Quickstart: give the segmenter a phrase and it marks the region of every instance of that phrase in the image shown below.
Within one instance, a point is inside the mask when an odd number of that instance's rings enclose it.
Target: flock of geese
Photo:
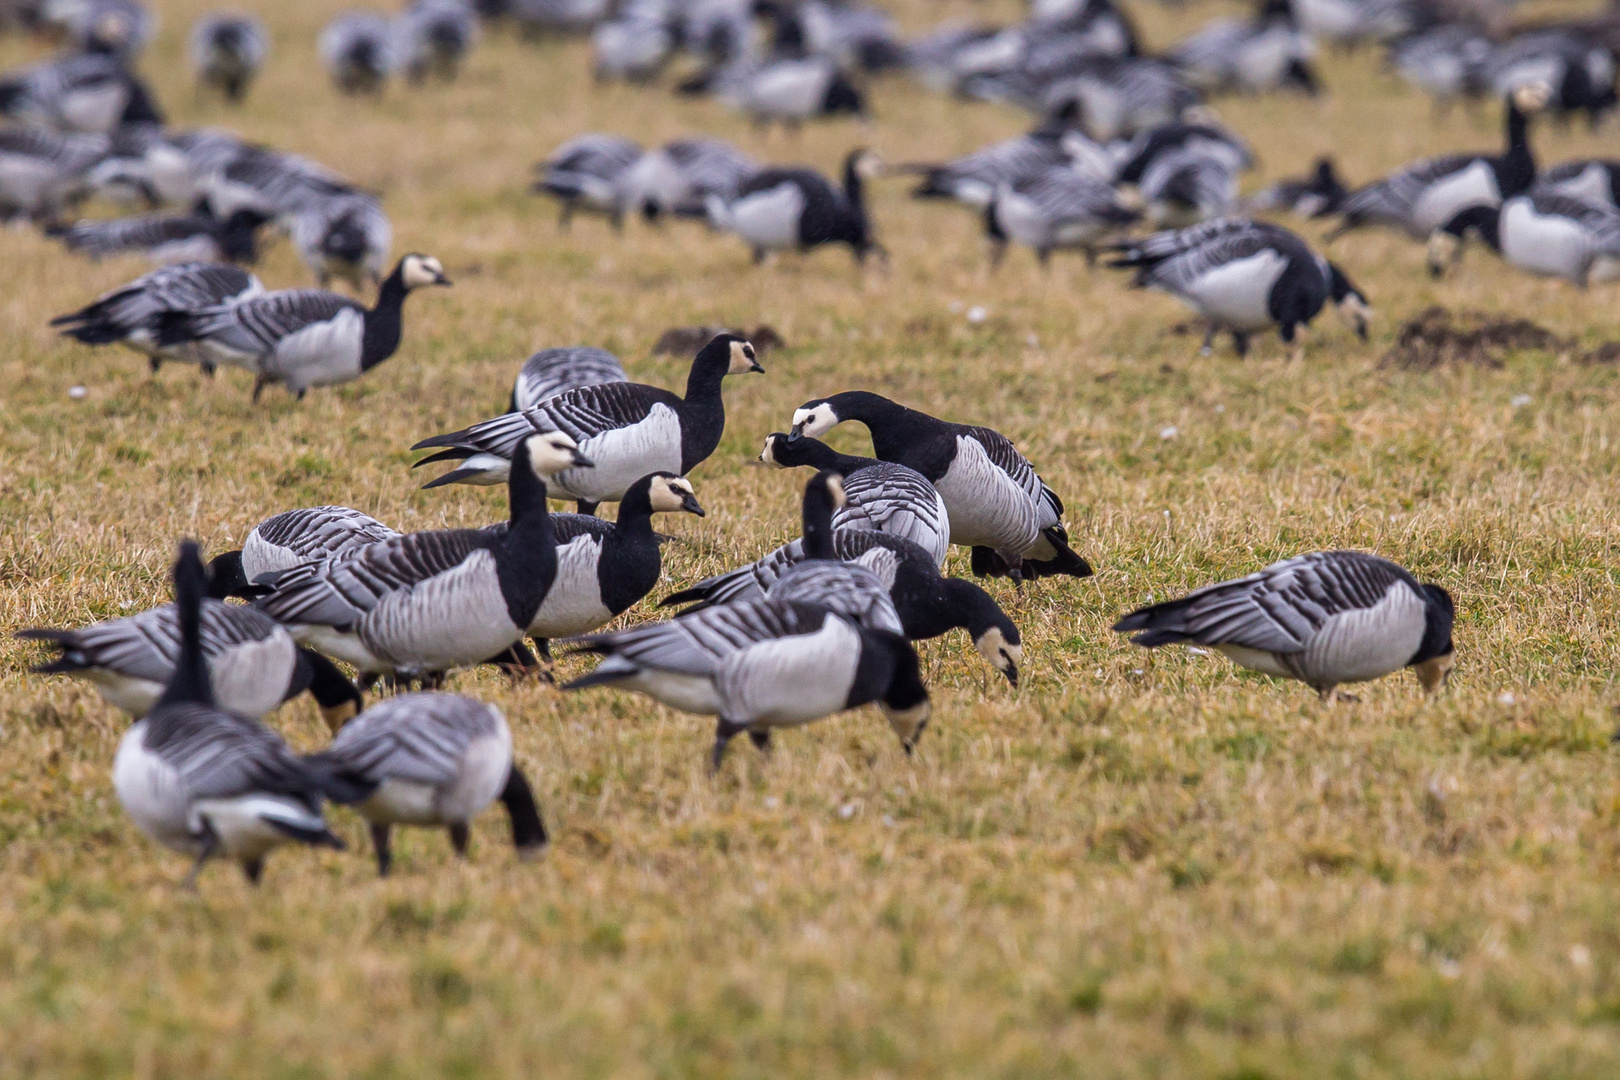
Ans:
[[[499,709],[441,689],[450,672],[490,665],[519,678],[547,674],[554,645],[599,662],[561,690],[625,690],[716,721],[711,768],[740,732],[765,751],[776,731],[875,703],[909,754],[930,722],[932,705],[916,643],[960,631],[1015,692],[1026,663],[1021,632],[990,589],[1041,588],[1094,571],[1070,540],[1063,501],[1011,439],[989,427],[942,418],[861,389],[803,401],[761,443],[766,466],[806,470],[799,539],[660,599],[670,618],[603,630],[652,595],[665,571],[655,516],[706,513],[689,476],[722,445],[727,379],[765,371],[755,341],[724,331],[694,342],[684,393],[633,381],[613,354],[588,346],[542,349],[520,368],[504,413],[421,439],[417,464],[451,466],[427,485],[504,485],[508,516],[483,528],[404,533],[342,504],[286,510],[258,523],[238,550],[205,556],[188,540],[173,567],[174,603],[81,628],[19,630],[55,651],[36,671],[82,679],[133,719],[112,766],[117,797],[142,831],[196,860],[230,859],[256,883],[271,849],[293,843],[342,847],[324,815],[328,803],[350,806],[368,822],[380,874],[389,873],[394,826],[443,827],[464,855],[472,819],[501,801],[519,854],[541,851],[549,835]],[[559,203],[562,228],[581,212],[660,226],[687,218],[740,237],[757,260],[834,243],[887,259],[865,197],[872,182],[904,175],[918,198],[960,205],[979,217],[994,260],[1017,243],[1039,258],[1076,250],[1188,304],[1241,355],[1261,332],[1290,343],[1330,304],[1365,339],[1371,308],[1347,272],[1298,234],[1255,213],[1338,219],[1337,230],[1392,227],[1427,245],[1430,270],[1444,274],[1476,238],[1520,269],[1585,284],[1620,278],[1620,161],[1537,165],[1529,134],[1536,115],[1582,113],[1596,120],[1615,104],[1613,30],[1604,20],[1526,28],[1471,24],[1424,0],[1267,0],[1249,21],[1221,20],[1157,56],[1147,53],[1127,13],[1109,0],[1038,0],[1018,25],[945,27],[905,42],[881,10],[828,0],[512,0],[482,4],[427,0],[396,16],[355,12],[333,21],[317,45],[335,84],[347,91],[380,91],[392,75],[452,77],[485,22],[508,17],[531,34],[590,33],[596,76],[655,84],[684,53],[693,62],[674,90],[717,97],[765,124],[870,112],[877,80],[903,70],[939,91],[1022,106],[1038,117],[1032,131],[951,161],[886,163],[868,149],[851,150],[836,181],[811,168],[765,164],[720,139],[693,136],[648,149],[613,134],[581,134],[539,164],[534,189]],[[357,379],[399,350],[407,295],[451,283],[438,259],[415,251],[391,261],[392,229],[378,197],[316,163],[214,130],[172,130],[135,67],[154,20],[135,0],[13,0],[6,17],[56,34],[66,47],[55,59],[0,77],[0,207],[88,257],[141,251],[158,267],[52,323],[85,345],[124,345],[151,361],[240,368],[295,395]],[[1147,649],[1184,642],[1219,651],[1242,667],[1306,684],[1331,701],[1341,687],[1411,668],[1426,692],[1443,687],[1454,665],[1451,595],[1372,553],[1312,551],[1122,616],[1113,628]],[[1332,161],[1241,201],[1238,184],[1254,153],[1204,106],[1215,93],[1323,92],[1314,43],[1386,42],[1394,69],[1442,99],[1493,96],[1504,103],[1504,147],[1427,159],[1352,189]],[[219,14],[193,27],[190,52],[199,83],[239,100],[269,57],[267,33],[255,19]],[[320,288],[267,290],[250,270],[266,228],[290,238]],[[263,718],[308,691],[333,733],[325,750],[298,755]],[[819,439],[845,422],[866,428],[872,456],[840,453]],[[153,212],[76,223],[64,216],[91,198]],[[370,306],[325,288],[334,278],[377,291]],[[965,547],[972,580],[946,573],[951,547]]]

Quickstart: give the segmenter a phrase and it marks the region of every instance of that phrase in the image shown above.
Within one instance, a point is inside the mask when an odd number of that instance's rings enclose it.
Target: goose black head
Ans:
[[[1500,250],[1500,207],[1474,206],[1461,211],[1443,226],[1432,233],[1428,242],[1426,258],[1430,276],[1438,280],[1460,258],[1469,238],[1475,236],[1494,250]]]
[[[948,577],[944,582],[947,601],[961,611],[964,627],[973,639],[975,647],[988,663],[1002,673],[1013,687],[1017,688],[1022,657],[1021,633],[1006,613],[986,591],[972,582]]]
[[[774,432],[767,435],[758,460],[774,468],[785,469],[818,464],[829,447],[815,439],[778,432]]]
[[[698,352],[693,362],[693,377],[703,372],[707,378],[746,373],[763,373],[765,369],[759,362],[757,352],[752,344],[743,337],[729,333],[719,333],[709,340]]]
[[[511,825],[514,848],[520,860],[535,859],[543,853],[550,840],[531,788],[515,762],[510,768],[506,785],[500,798],[508,813]]]
[[[862,631],[862,651],[879,650],[885,651],[892,666],[888,685],[880,700],[881,707],[889,724],[908,755],[912,753],[931,717],[931,701],[921,675],[920,661],[914,647],[902,636],[884,631]]]
[[[1452,635],[1455,612],[1453,599],[1445,589],[1436,584],[1423,584],[1421,590],[1425,606],[1425,625],[1423,637],[1417,652],[1407,665],[1413,667],[1425,692],[1434,694],[1447,683],[1455,666],[1455,652]]]
[[[813,559],[836,559],[832,535],[832,516],[846,504],[842,475],[834,471],[824,469],[812,477],[806,486],[802,503],[803,550],[806,556]]]
[[[691,482],[685,478],[669,472],[657,472],[643,479],[647,482],[649,506],[654,513],[688,513],[701,517],[706,516],[705,511],[696,498]]]
[[[272,590],[269,586],[252,584],[246,578],[240,549],[223,553],[210,560],[206,568],[208,582],[206,595],[212,598],[222,600],[229,598],[252,600],[268,595]]]
[[[450,286],[453,282],[444,274],[441,262],[436,258],[418,253],[409,253],[401,259],[396,269],[399,279],[407,291],[429,286]]]
[[[1368,326],[1371,308],[1365,297],[1339,266],[1330,262],[1328,268],[1330,297],[1341,319],[1365,342],[1368,338]]]

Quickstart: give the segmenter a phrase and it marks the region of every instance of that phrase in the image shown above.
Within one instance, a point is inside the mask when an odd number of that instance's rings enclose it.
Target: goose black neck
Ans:
[[[210,561],[207,567],[208,580],[207,595],[212,598],[222,600],[234,596],[240,596],[249,584],[246,578],[240,549],[220,554]]]
[[[162,705],[182,703],[213,705],[213,696],[202,647],[201,632],[201,604],[207,587],[206,574],[195,542],[187,541],[182,546],[180,556],[173,570],[175,602],[181,633],[180,649],[173,675],[158,703]]]
[[[1408,663],[1415,664],[1453,652],[1452,632],[1454,620],[1454,603],[1448,592],[1438,585],[1426,584],[1421,586],[1425,607],[1425,629],[1418,651]]]
[[[545,532],[550,532],[550,516],[547,502],[548,490],[545,480],[535,473],[531,463],[527,440],[520,443],[514,453],[508,478],[509,512],[509,537],[522,531],[534,535],[536,529]]]
[[[904,638],[898,635],[868,631],[873,636],[882,636],[891,653],[893,664],[892,673],[888,686],[881,699],[887,707],[897,710],[909,710],[927,701],[929,696],[921,674],[919,657],[913,646]]]
[[[361,355],[361,369],[366,370],[388,359],[396,352],[402,338],[402,309],[408,290],[403,282],[403,262],[382,282],[376,304],[365,313]]]
[[[831,470],[846,476],[859,470],[878,463],[877,459],[841,453],[820,440],[803,436],[792,442],[787,442],[784,436],[773,441],[773,459],[779,464],[789,467],[809,466],[821,470]]]
[[[845,195],[852,210],[864,215],[864,183],[860,174],[859,164],[864,152],[858,150],[849,154],[844,162],[843,179]]]
[[[521,851],[534,849],[547,845],[549,837],[544,825],[531,789],[515,762],[510,768],[506,785],[500,798],[510,817],[514,847]]]
[[[364,707],[364,700],[354,685],[332,661],[312,650],[300,648],[299,653],[309,670],[308,690],[322,709],[331,709],[346,703],[352,703],[357,711]]]
[[[851,391],[836,396],[830,401],[839,420],[853,420],[866,424],[871,435],[876,458],[888,461],[904,460],[906,448],[920,435],[917,421],[930,419],[879,395],[863,391]]]
[[[931,583],[932,587],[904,580],[897,574],[895,593],[905,592],[905,605],[896,604],[901,611],[906,636],[914,641],[931,639],[958,628],[966,630],[975,641],[988,629],[1008,621],[1001,610],[983,589],[965,580],[954,578],[941,578]]]
[[[811,559],[831,560],[836,559],[832,528],[832,519],[835,508],[835,502],[828,484],[830,473],[822,472],[812,479],[806,488],[802,506],[803,551],[806,558]]]
[[[1506,121],[1507,149],[1501,160],[1499,187],[1502,198],[1506,199],[1526,191],[1534,182],[1536,174],[1536,164],[1528,140],[1528,118],[1510,97]]]
[[[688,466],[708,457],[718,445],[725,424],[725,412],[722,391],[723,381],[730,370],[731,358],[730,340],[722,338],[710,342],[696,355],[689,373],[682,410],[683,452],[683,472]]]
[[[619,505],[616,522],[618,534],[623,537],[651,535],[653,510],[650,499],[650,483],[639,481],[627,490]]]

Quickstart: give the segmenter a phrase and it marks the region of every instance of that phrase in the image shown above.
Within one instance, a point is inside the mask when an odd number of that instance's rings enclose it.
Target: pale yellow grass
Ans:
[[[1168,332],[1185,312],[1068,259],[1043,276],[1024,252],[990,276],[973,216],[879,184],[874,212],[893,267],[859,275],[840,251],[753,270],[741,245],[691,227],[555,230],[552,207],[525,193],[529,164],[572,133],[609,128],[649,141],[708,130],[766,157],[834,168],[849,146],[867,142],[895,161],[945,157],[1019,130],[1023,117],[882,82],[869,129],[842,122],[768,141],[713,104],[590,84],[581,44],[526,46],[494,33],[456,86],[342,101],[317,74],[311,42],[328,9],[306,1],[258,6],[276,35],[271,69],[239,115],[193,98],[179,67],[193,0],[171,5],[147,68],[181,124],[221,124],[324,162],[384,194],[401,249],[438,254],[457,286],[411,299],[401,354],[353,387],[249,405],[243,378],[171,370],[152,380],[138,357],[59,343],[44,322],[143,269],[135,260],[86,265],[25,231],[8,232],[0,311],[0,629],[80,623],[161,602],[175,540],[191,534],[222,550],[272,511],[345,502],[407,529],[492,521],[504,506],[496,491],[418,491],[406,446],[498,411],[519,361],[537,346],[586,341],[616,350],[639,379],[679,387],[685,362],[647,356],[667,325],[769,321],[790,343],[764,374],[730,381],[726,441],[693,478],[710,517],[666,522],[671,584],[733,564],[793,534],[800,477],[753,468],[760,440],[806,398],[858,385],[1011,434],[1068,502],[1071,534],[1100,574],[1024,590],[992,585],[1026,633],[1026,684],[1014,695],[957,637],[924,645],[937,719],[909,761],[875,715],[855,714],[783,736],[770,762],[738,746],[720,778],[704,774],[709,725],[614,692],[571,697],[474,673],[452,683],[505,709],[557,844],[540,865],[517,864],[493,814],[460,866],[441,835],[408,835],[393,880],[377,882],[354,816],[333,811],[351,853],[279,852],[257,892],[219,865],[194,896],[177,891],[184,861],[143,839],[117,809],[107,773],[124,721],[84,687],[25,674],[36,649],[0,644],[0,1076],[441,1077],[1613,1077],[1620,1069],[1620,794],[1609,751],[1615,663],[1615,372],[1543,355],[1513,356],[1505,368],[1406,373],[1376,366],[1400,321],[1431,303],[1520,313],[1589,344],[1620,337],[1614,291],[1529,281],[1476,251],[1453,281],[1429,283],[1417,245],[1374,233],[1341,240],[1334,253],[1379,307],[1372,345],[1322,318],[1300,363],[1267,339],[1245,363]],[[1324,708],[1306,688],[1236,674],[1218,658],[1132,650],[1106,628],[1132,605],[1300,551],[1331,546],[1374,548],[1453,590],[1461,668],[1445,696],[1425,703],[1408,675],[1365,688],[1361,705]],[[1331,149],[1358,180],[1426,152],[1498,141],[1495,109],[1443,123],[1366,54],[1325,60],[1329,97],[1223,103],[1274,178]],[[1601,152],[1614,135],[1538,129],[1544,159]],[[1202,6],[1141,14],[1156,45],[1218,11]],[[311,706],[300,702],[276,721],[304,748],[322,740]],[[943,15],[1013,17],[1015,9],[910,4],[909,27]],[[307,281],[283,243],[261,269],[273,287]]]

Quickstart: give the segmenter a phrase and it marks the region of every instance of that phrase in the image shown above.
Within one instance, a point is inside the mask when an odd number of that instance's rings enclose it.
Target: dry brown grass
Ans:
[[[717,107],[642,90],[590,87],[580,45],[523,46],[496,33],[456,87],[341,102],[316,75],[311,41],[326,8],[303,0],[261,8],[277,35],[272,69],[240,116],[193,100],[177,68],[184,26],[199,2],[172,3],[149,68],[181,123],[221,123],[328,163],[385,193],[401,246],[442,256],[457,288],[412,300],[401,355],[354,386],[250,406],[243,379],[171,370],[152,380],[136,357],[58,343],[44,321],[143,269],[132,261],[87,266],[24,231],[4,236],[10,275],[0,298],[0,627],[79,623],[160,602],[175,539],[193,534],[220,550],[273,510],[345,501],[406,529],[487,521],[501,511],[496,492],[417,490],[407,445],[496,411],[518,363],[534,346],[581,341],[615,349],[639,378],[679,386],[685,363],[647,354],[666,326],[771,322],[792,346],[728,389],[731,422],[721,450],[694,475],[709,518],[670,522],[672,583],[734,563],[793,532],[796,478],[751,467],[760,439],[808,397],[859,385],[1012,434],[1067,500],[1075,545],[1101,568],[1095,580],[999,593],[1026,631],[1028,680],[1016,697],[957,639],[925,645],[937,719],[911,761],[873,715],[853,714],[783,737],[773,761],[736,751],[719,780],[704,775],[707,724],[613,692],[570,697],[469,674],[454,683],[503,707],[558,843],[541,865],[516,864],[493,814],[459,866],[441,836],[407,836],[396,878],[380,883],[363,854],[279,853],[258,892],[218,866],[193,896],[175,890],[184,865],[141,838],[115,805],[107,773],[123,721],[82,686],[25,675],[33,650],[0,644],[0,1076],[1613,1077],[1620,1068],[1620,792],[1608,748],[1615,698],[1615,369],[1510,351],[1500,368],[1379,369],[1399,324],[1430,304],[1522,315],[1586,347],[1620,336],[1613,291],[1528,280],[1475,252],[1452,281],[1429,283],[1420,246],[1374,233],[1346,238],[1334,253],[1379,306],[1374,343],[1364,347],[1324,318],[1302,363],[1264,342],[1250,361],[1196,357],[1176,305],[1064,260],[1043,277],[1025,254],[991,277],[971,216],[880,188],[875,213],[894,268],[861,276],[836,252],[753,271],[738,243],[685,228],[613,236],[592,220],[559,237],[550,208],[523,192],[529,164],[569,134],[609,127],[649,140],[711,130],[771,157],[833,165],[858,140],[901,160],[954,154],[1019,129],[1022,117],[883,83],[870,130],[833,123],[792,142],[762,140]],[[1378,549],[1458,596],[1461,669],[1444,697],[1424,703],[1407,675],[1365,689],[1360,706],[1323,708],[1307,689],[1239,674],[1214,657],[1133,651],[1106,628],[1133,604],[1302,550],[1338,545]],[[1496,142],[1494,113],[1434,125],[1427,107],[1363,55],[1328,59],[1329,98],[1233,101],[1222,110],[1280,176],[1332,148],[1357,179],[1441,148]],[[1604,140],[1554,129],[1535,136],[1548,160],[1601,150]],[[1214,12],[1143,10],[1154,43]],[[279,723],[303,747],[321,738],[311,706],[296,704]],[[305,281],[284,244],[262,270],[273,286]],[[911,4],[908,23],[980,9]],[[360,847],[357,819],[337,810],[338,828]]]

